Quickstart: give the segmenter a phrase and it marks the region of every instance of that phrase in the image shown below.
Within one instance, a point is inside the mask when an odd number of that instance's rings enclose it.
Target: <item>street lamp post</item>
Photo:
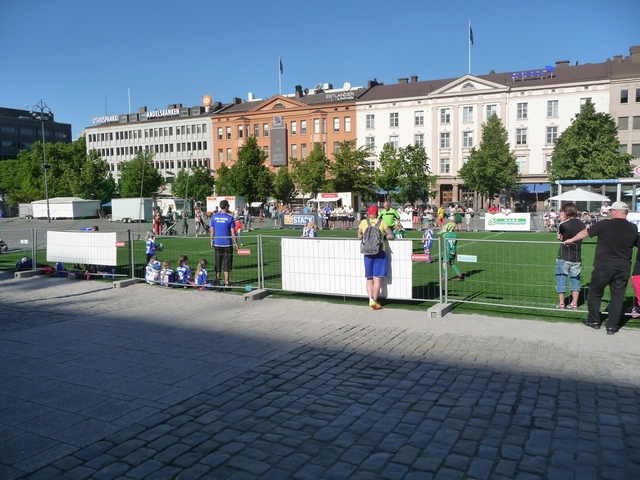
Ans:
[[[32,107],[31,114],[33,118],[41,121],[43,152],[43,162],[42,167],[44,171],[45,191],[47,210],[47,218],[49,223],[51,223],[48,187],[48,180],[47,171],[50,166],[46,162],[46,148],[45,143],[44,120],[49,120],[52,115],[52,113],[50,109],[42,99],[41,99],[39,103]]]

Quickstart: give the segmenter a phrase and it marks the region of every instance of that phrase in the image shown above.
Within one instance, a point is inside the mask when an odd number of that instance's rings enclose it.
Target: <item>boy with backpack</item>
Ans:
[[[380,291],[382,279],[387,277],[387,262],[384,239],[390,240],[394,239],[393,230],[386,224],[382,218],[378,218],[378,207],[373,205],[367,209],[367,217],[361,221],[358,230],[358,238],[361,239],[361,251],[364,255],[364,261],[367,292],[369,296],[369,306],[374,310],[379,310],[383,308],[378,301],[378,296]]]

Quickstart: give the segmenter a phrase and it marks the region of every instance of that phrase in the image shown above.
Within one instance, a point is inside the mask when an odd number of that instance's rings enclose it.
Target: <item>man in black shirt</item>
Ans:
[[[578,301],[580,290],[581,256],[581,241],[577,241],[567,246],[563,244],[560,245],[556,263],[556,270],[555,274],[556,282],[556,288],[559,298],[558,308],[565,309],[565,296],[567,284],[567,277],[569,277],[572,298],[570,305],[572,309],[577,309]],[[573,203],[567,203],[562,206],[562,213],[566,219],[560,225],[558,231],[558,239],[572,238],[586,228],[583,222],[577,219],[577,206]]]
[[[640,245],[637,226],[627,220],[628,206],[623,202],[613,202],[610,213],[611,219],[599,222],[580,232],[572,238],[565,240],[564,244],[568,246],[587,237],[598,236],[588,297],[588,318],[581,321],[588,327],[597,329],[601,327],[600,310],[601,301],[605,287],[609,286],[611,299],[608,308],[607,335],[613,335],[618,331],[624,296],[630,274],[633,247]]]

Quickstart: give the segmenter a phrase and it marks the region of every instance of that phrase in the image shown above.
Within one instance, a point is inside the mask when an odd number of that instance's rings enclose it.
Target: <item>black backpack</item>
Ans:
[[[383,236],[379,227],[382,221],[381,217],[376,224],[372,225],[369,218],[366,219],[368,225],[363,234],[361,241],[361,252],[365,255],[377,255],[382,250]]]

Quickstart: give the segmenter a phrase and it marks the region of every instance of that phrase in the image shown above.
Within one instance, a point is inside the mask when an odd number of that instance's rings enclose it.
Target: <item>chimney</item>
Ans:
[[[295,98],[301,98],[303,95],[302,86],[300,85],[296,85],[295,88]]]
[[[616,63],[621,63],[622,61],[622,55],[614,55],[613,57],[613,61]]]
[[[556,61],[556,68],[567,68],[569,65],[569,60],[559,60],[561,61]]]
[[[369,80],[367,86],[368,89],[376,86],[380,85],[375,77],[373,80]]]
[[[640,46],[631,46],[629,52],[630,50],[631,63],[640,63]]]
[[[237,97],[233,97],[232,100],[232,104],[234,105],[238,105],[242,103],[242,99]]]
[[[416,75],[412,75],[411,78],[411,82],[417,82],[418,80],[418,76]]]
[[[144,107],[139,108],[139,113],[146,113],[147,111],[147,106],[142,106]]]
[[[408,78],[404,77],[405,78],[399,78],[398,80],[398,84],[407,84],[408,82]]]

